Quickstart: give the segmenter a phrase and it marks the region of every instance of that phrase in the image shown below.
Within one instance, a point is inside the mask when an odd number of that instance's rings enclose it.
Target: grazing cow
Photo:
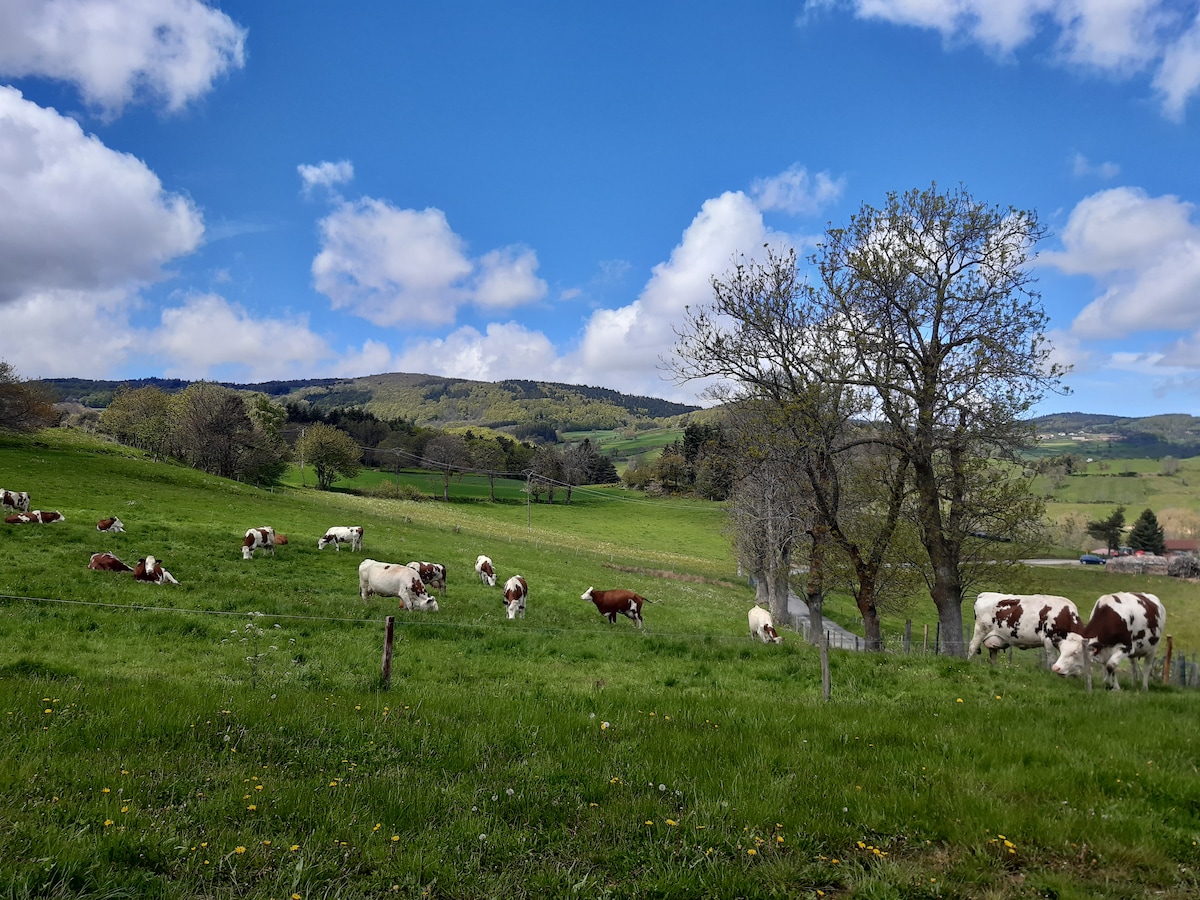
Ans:
[[[275,546],[275,535],[274,530],[270,525],[257,528],[251,528],[246,531],[242,547],[243,560],[248,560],[252,558],[256,550],[261,550],[264,556],[269,552],[273,557]]]
[[[993,664],[999,651],[1011,646],[1020,649],[1043,647],[1050,656],[1057,658],[1060,644],[1067,635],[1078,630],[1082,623],[1075,605],[1068,598],[1052,595],[1022,595],[993,592],[980,592],[974,604],[975,624],[968,655],[973,656],[985,646],[989,651],[989,659]]]
[[[28,513],[16,513],[5,517],[5,524],[24,524],[33,523],[37,521],[35,518]]]
[[[438,605],[436,600],[426,593],[424,585],[418,573],[408,566],[381,562],[365,558],[359,565],[359,585],[361,598],[366,601],[370,595],[391,596],[399,597],[402,609],[438,612]]]
[[[108,533],[123,533],[125,530],[123,522],[117,517],[107,517],[102,519],[97,522],[96,527],[98,531]]]
[[[1136,659],[1144,659],[1143,690],[1147,690],[1152,662],[1165,626],[1166,610],[1156,595],[1140,592],[1118,592],[1104,595],[1097,600],[1087,624],[1063,639],[1059,658],[1052,668],[1054,672],[1065,677],[1082,673],[1085,652],[1090,652],[1104,667],[1106,685],[1113,690],[1120,690],[1117,671],[1121,661],[1128,657],[1135,679],[1138,675]]]
[[[99,571],[122,572],[131,572],[135,569],[127,565],[113,554],[109,552],[92,553],[88,565],[88,569]]]
[[[641,628],[644,624],[641,608],[646,599],[633,591],[624,589],[596,590],[591,586],[581,595],[581,599],[592,601],[600,614],[607,617],[611,623],[615,623],[617,615],[624,615]]]
[[[11,510],[15,513],[29,512],[30,507],[30,498],[28,492],[20,491],[11,491],[4,489],[0,489],[0,509],[6,508]]]
[[[496,583],[496,573],[490,558],[484,555],[479,555],[475,564],[475,569],[482,583],[490,587],[494,587]]]
[[[65,517],[58,511],[31,510],[28,514],[35,522],[46,524],[65,521]]]
[[[417,571],[426,587],[446,590],[446,565],[423,561],[419,562],[415,561],[406,564]]]
[[[331,544],[340,552],[340,543],[349,543],[353,551],[362,551],[363,526],[335,526],[327,529],[326,533],[318,542],[318,551]]]
[[[514,575],[508,579],[504,586],[504,598],[508,619],[524,618],[528,593],[528,587],[525,577],[518,575]]]
[[[138,581],[157,584],[180,584],[168,571],[162,567],[161,563],[152,556],[148,556],[143,559],[139,559],[133,570],[133,578]]]
[[[750,636],[764,643],[781,643],[782,639],[775,630],[771,613],[767,609],[756,605],[748,611],[748,621]]]

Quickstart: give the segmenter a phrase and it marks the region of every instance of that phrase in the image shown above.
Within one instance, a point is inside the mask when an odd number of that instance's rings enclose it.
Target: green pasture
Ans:
[[[920,655],[831,653],[832,699],[822,699],[819,654],[788,631],[782,646],[752,644],[744,632],[752,591],[737,577],[715,505],[630,500],[622,490],[590,491],[570,504],[398,501],[294,487],[265,492],[60,431],[31,439],[0,438],[0,486],[31,491],[36,507],[64,511],[64,524],[4,527],[0,605],[0,897],[413,898],[569,897],[1184,898],[1200,894],[1199,693],[1172,687],[1093,693],[1038,668],[1032,652],[1000,665]],[[451,577],[437,614],[405,613],[385,598],[357,596],[358,553],[316,549],[316,539],[331,524],[363,524],[366,556],[396,562],[424,559],[447,563]],[[1116,586],[1152,587],[1166,602],[1177,649],[1197,638],[1200,587],[1166,579],[1116,580],[1096,570],[1024,568],[995,573],[998,583],[1083,598]],[[182,584],[156,587],[84,568],[91,552],[158,556]],[[645,630],[603,620],[579,595],[588,585],[632,587],[647,597]],[[478,553],[491,555],[502,575],[525,574],[531,591],[526,619],[506,621],[497,589],[481,585],[470,569]],[[272,557],[240,558],[244,529],[268,523],[290,538]],[[390,685],[380,677],[385,616],[397,616]],[[94,521],[115,513],[127,523],[125,535],[99,535]],[[910,615],[931,616],[927,601]]]

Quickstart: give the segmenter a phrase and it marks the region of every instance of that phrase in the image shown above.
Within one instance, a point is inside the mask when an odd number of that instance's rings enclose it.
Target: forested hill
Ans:
[[[666,418],[697,411],[700,407],[649,397],[623,394],[606,388],[512,379],[494,383],[419,374],[394,373],[351,379],[313,379],[252,384],[225,384],[233,389],[262,392],[283,403],[304,401],[321,410],[358,407],[384,420],[401,419],[443,428],[459,425],[501,427],[541,422],[559,431],[619,428],[641,420]],[[152,385],[169,392],[182,390],[190,383],[182,380],[150,379],[122,382],[75,379],[47,379],[63,399],[72,399],[94,407],[106,406],[117,389],[126,384],[133,388]]]
[[[1154,458],[1170,455],[1182,458],[1200,455],[1200,417],[1184,414],[1167,414],[1144,417],[1122,417],[1110,415],[1073,412],[1047,415],[1032,420],[1039,433],[1045,437],[1068,437],[1077,442],[1109,443],[1118,445],[1120,455]]]

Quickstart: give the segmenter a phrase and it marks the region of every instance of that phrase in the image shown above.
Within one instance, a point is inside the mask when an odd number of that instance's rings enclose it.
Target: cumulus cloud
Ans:
[[[1071,331],[1083,337],[1100,338],[1131,332],[1200,327],[1200,246],[1200,225],[1193,221],[1194,206],[1173,196],[1151,197],[1137,188],[1115,188],[1087,197],[1074,208],[1062,233],[1063,251],[1042,254],[1042,261],[1066,273],[1091,276],[1102,292],[1075,319]]]
[[[174,112],[210,90],[217,78],[244,65],[246,32],[224,13],[196,0],[162,0],[150,3],[139,0],[8,0],[0,5],[0,73],[12,77],[36,76],[71,82],[77,86],[86,102],[113,116],[127,105],[147,95]]]
[[[311,264],[316,289],[330,298],[335,308],[345,309],[380,326],[443,325],[454,323],[459,306],[472,303],[491,308],[508,308],[542,299],[548,288],[536,275],[537,255],[527,248],[509,247],[489,252],[479,259],[470,258],[464,240],[452,230],[443,212],[437,209],[414,210],[397,208],[382,200],[365,198],[353,203],[345,202],[319,223],[322,248]]]
[[[1061,65],[1125,79],[1150,70],[1166,116],[1179,119],[1188,101],[1200,87],[1200,14],[1170,0],[1122,0],[1104,3],[1069,0],[845,0],[857,17],[937,30],[949,44],[975,42],[996,55],[1008,56],[1044,31],[1053,31],[1056,39],[1056,57]],[[816,9],[831,6],[829,0],[809,0],[808,8]]]
[[[563,361],[552,343],[543,333],[529,329],[515,322],[488,324],[484,333],[468,325],[457,329],[444,338],[414,342],[397,359],[401,370],[487,381],[496,381],[514,378],[541,380],[563,380],[565,372]]]
[[[302,190],[305,196],[310,196],[315,189],[320,188],[331,190],[338,185],[347,183],[353,179],[354,172],[352,163],[346,159],[336,162],[323,161],[316,165],[300,164],[297,168],[302,181]]]
[[[163,360],[165,377],[196,379],[218,376],[222,379],[253,382],[288,377],[302,377],[312,372],[313,361],[327,359],[333,355],[325,341],[310,331],[306,318],[254,317],[244,309],[215,294],[190,296],[183,305],[162,309],[160,324],[145,334],[142,347]]]
[[[583,383],[601,382],[621,390],[663,396],[665,373],[660,370],[660,359],[670,355],[676,341],[675,326],[682,321],[686,307],[706,305],[712,298],[711,278],[729,271],[737,257],[759,258],[766,243],[782,244],[781,237],[765,227],[760,210],[752,200],[741,192],[729,192],[705,202],[667,261],[655,266],[649,281],[635,302],[621,308],[597,310],[588,321],[577,353],[570,361]],[[671,393],[677,396],[695,394],[695,386]]]
[[[28,101],[15,88],[0,86],[0,197],[4,198],[4,213],[0,217],[0,306],[34,293],[50,297],[54,291],[106,291],[160,278],[162,266],[173,258],[194,251],[205,231],[200,213],[187,198],[165,191],[157,176],[134,156],[113,151],[93,136],[85,135],[76,122]]]
[[[136,347],[136,339],[129,323],[130,299],[128,291],[116,289],[103,291],[50,290],[28,292],[16,301],[0,305],[0,332],[3,336],[3,357],[26,378],[63,377],[109,378],[114,376],[120,366]]]

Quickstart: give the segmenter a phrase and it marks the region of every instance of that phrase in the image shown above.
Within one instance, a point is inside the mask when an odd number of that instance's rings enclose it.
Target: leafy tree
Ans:
[[[1106,547],[1110,554],[1115,553],[1121,545],[1122,532],[1125,525],[1125,506],[1118,506],[1107,518],[1094,521],[1088,521],[1085,527],[1088,534],[1097,540],[1104,541]]]
[[[543,491],[548,495],[548,502],[553,503],[556,488],[563,483],[562,454],[552,444],[544,444],[535,449],[530,466],[532,473],[530,480],[530,487],[534,501],[539,501]]]
[[[890,195],[882,210],[864,205],[846,228],[830,228],[812,259],[815,279],[799,278],[793,254],[770,254],[764,266],[739,266],[727,280],[714,282],[716,314],[690,312],[678,351],[684,378],[718,374],[749,386],[778,405],[793,404],[808,432],[818,437],[849,414],[875,426],[859,438],[887,448],[888,458],[907,472],[913,500],[907,504],[926,556],[932,599],[937,606],[944,653],[966,655],[962,618],[964,571],[979,499],[992,503],[972,474],[975,461],[1018,451],[1034,439],[1033,427],[1023,418],[1048,390],[1057,390],[1063,370],[1051,363],[1043,332],[1048,322],[1028,268],[1029,253],[1044,232],[1033,213],[982,205],[963,189],[942,193],[934,187]],[[809,444],[818,482],[827,479],[838,452]],[[998,465],[989,473],[993,483],[1016,477]],[[731,331],[720,316],[737,323]]]
[[[170,454],[175,426],[175,398],[157,386],[147,386],[135,389],[121,387],[101,414],[100,424],[102,429],[124,444],[146,450],[156,460]]]
[[[20,377],[14,367],[6,361],[0,359],[0,431],[19,432],[34,432],[54,425],[58,418],[54,405],[55,399],[52,389],[44,384],[25,380]]]
[[[328,490],[338,477],[353,478],[360,470],[361,451],[352,438],[343,431],[323,423],[317,423],[306,427],[295,448],[303,466],[306,462],[313,466],[316,472],[319,490]]]
[[[495,501],[495,478],[505,472],[506,455],[498,440],[487,438],[476,438],[472,441],[468,432],[468,447],[472,467],[485,474],[489,481],[489,499]]]
[[[243,396],[236,391],[212,382],[194,382],[175,398],[173,441],[174,455],[194,466],[221,477],[234,478],[242,476],[241,453],[254,438],[256,429],[249,415]]]
[[[442,472],[443,479],[443,501],[449,501],[448,491],[450,479],[453,474],[471,465],[471,456],[465,440],[459,435],[444,434],[429,441],[425,446],[422,463],[424,467]]]
[[[1159,524],[1154,512],[1150,509],[1145,509],[1134,523],[1129,536],[1129,545],[1133,550],[1137,550],[1158,555],[1163,555],[1165,551],[1164,530]]]

